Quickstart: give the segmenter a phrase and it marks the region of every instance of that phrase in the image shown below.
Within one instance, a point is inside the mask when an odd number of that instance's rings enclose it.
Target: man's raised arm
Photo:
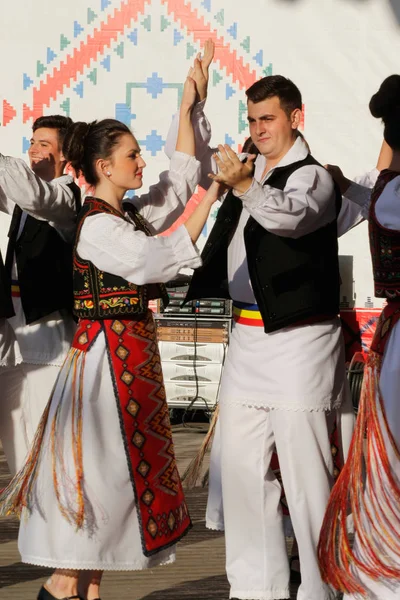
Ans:
[[[22,159],[14,158],[0,154],[0,210],[9,214],[13,212],[14,204],[18,205],[29,214],[40,220],[49,221],[57,227],[68,227],[74,222],[76,215],[75,197],[70,185],[73,181],[73,177],[65,176],[51,182],[44,181],[31,170]]]

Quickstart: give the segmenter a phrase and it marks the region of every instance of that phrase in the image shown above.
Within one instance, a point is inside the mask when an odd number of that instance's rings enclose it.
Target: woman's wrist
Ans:
[[[219,195],[215,193],[211,192],[211,194],[209,189],[202,201],[202,203],[206,206],[211,207],[218,199]]]
[[[180,117],[181,119],[185,118],[190,120],[193,107],[192,105],[181,105],[180,110]]]

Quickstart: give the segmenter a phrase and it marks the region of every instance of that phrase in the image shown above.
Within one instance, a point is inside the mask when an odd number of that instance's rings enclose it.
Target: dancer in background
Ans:
[[[322,528],[319,545],[319,558],[323,579],[334,588],[344,592],[346,599],[362,598],[385,600],[397,600],[400,593],[400,546],[398,533],[400,526],[400,415],[398,399],[400,382],[400,198],[400,75],[392,75],[385,80],[370,101],[370,111],[375,118],[382,118],[384,125],[384,138],[393,153],[389,168],[381,171],[372,193],[369,211],[369,235],[376,296],[388,300],[382,311],[367,359],[356,426],[348,459],[333,489]],[[353,548],[349,538],[347,515],[352,514],[355,535]]]
[[[77,211],[80,207],[80,191],[70,175],[64,175],[66,163],[62,150],[63,141],[72,119],[58,115],[42,116],[34,122],[29,155],[31,170],[22,160],[0,155],[0,210],[12,215],[7,252],[1,281],[4,297],[0,307],[0,382],[1,390],[0,413],[0,437],[10,471],[13,475],[21,466],[26,456],[60,368],[69,349],[75,330],[75,324],[72,317],[72,243],[75,231]]]

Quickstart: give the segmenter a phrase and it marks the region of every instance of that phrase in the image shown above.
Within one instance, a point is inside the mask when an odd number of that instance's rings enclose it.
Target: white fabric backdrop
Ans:
[[[126,120],[141,143],[148,166],[145,172],[145,187],[168,165],[162,147],[171,119],[178,106],[179,87],[201,42],[210,35],[216,38],[219,58],[212,69],[207,113],[213,125],[213,142],[230,142],[236,150],[247,135],[244,91],[248,83],[266,74],[282,74],[292,78],[302,91],[305,108],[304,132],[315,157],[322,162],[338,163],[351,178],[373,167],[381,144],[381,126],[368,113],[368,101],[386,75],[399,71],[400,39],[400,1],[394,0],[250,0],[246,3],[232,0],[162,0],[70,0],[63,2],[12,0],[0,8],[0,82],[0,152],[25,157],[33,116],[55,113],[68,114],[75,120],[114,117]],[[373,294],[366,226],[361,226],[341,241],[341,254],[354,256],[355,306],[362,307]],[[4,250],[7,219],[2,216],[0,224],[1,245]]]

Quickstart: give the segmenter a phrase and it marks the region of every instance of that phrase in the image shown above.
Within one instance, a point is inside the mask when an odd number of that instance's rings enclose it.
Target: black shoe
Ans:
[[[64,599],[58,599],[51,594],[44,586],[42,586],[38,593],[37,600],[83,600],[80,596],[76,595],[71,596],[63,598]]]

